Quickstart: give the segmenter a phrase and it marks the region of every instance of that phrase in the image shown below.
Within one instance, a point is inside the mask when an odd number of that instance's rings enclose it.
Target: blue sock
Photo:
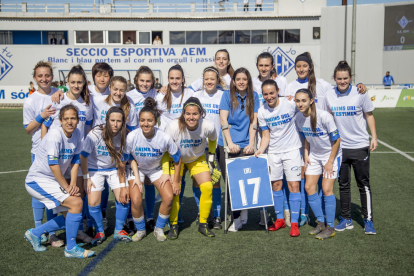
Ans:
[[[327,225],[331,226],[329,227],[334,227],[335,214],[336,210],[336,200],[335,195],[331,195],[329,196],[324,196],[324,198],[326,209],[326,217]]]
[[[89,212],[88,198],[86,194],[85,196],[84,201],[84,206],[86,213],[87,221],[87,225],[88,227],[92,227],[94,226],[93,224],[93,220]]]
[[[323,211],[324,215],[326,215],[325,210],[325,204],[323,192],[322,183],[323,177],[319,177],[318,182],[318,193],[320,198],[322,211]]]
[[[128,214],[127,219],[128,221],[132,220],[133,216],[132,217],[131,205],[130,205]]]
[[[321,206],[321,202],[318,193],[316,193],[312,195],[308,195],[309,204],[312,209],[313,212],[319,222],[325,222],[325,221]]]
[[[52,219],[57,216],[57,215],[53,213],[53,209],[47,209],[46,207],[46,211],[47,221],[48,221]],[[49,232],[49,235],[55,234],[55,231],[51,231],[53,232]]]
[[[122,204],[115,200],[116,207],[116,211],[115,218],[116,218],[115,231],[118,232],[122,230],[125,222],[128,215],[129,210],[130,206],[130,202],[129,202],[126,204]]]
[[[94,222],[95,227],[97,232],[102,233],[104,232],[103,228],[103,224],[102,222],[103,218],[101,209],[101,205],[98,205],[94,207],[92,207],[89,205],[88,204],[89,212]]]
[[[220,217],[221,211],[221,197],[222,191],[221,187],[219,188],[213,188],[213,194],[212,198],[213,202],[213,209],[214,217]]]
[[[65,218],[62,216],[58,216],[41,225],[40,226],[33,229],[32,232],[35,236],[40,237],[42,234],[54,232],[65,228]]]
[[[82,223],[80,223],[79,228],[78,230],[83,231],[83,219],[85,218],[87,210],[87,205],[88,207],[87,203],[86,198],[85,196],[82,200],[83,201],[82,216]]]
[[[291,210],[291,223],[298,223],[300,207],[301,199],[301,195],[298,191],[298,193],[290,193],[289,202],[289,203]]]
[[[69,250],[76,246],[76,238],[79,226],[79,224],[82,220],[82,213],[73,214],[68,212],[66,218],[66,240],[67,246],[65,247]]]
[[[145,196],[146,214],[147,220],[149,219],[153,219],[154,215],[155,201],[155,189],[154,185],[144,185],[145,189]]]
[[[143,215],[139,218],[133,218],[134,223],[138,231],[140,231],[145,230],[146,226],[145,224],[144,215]]]
[[[284,194],[284,202],[283,200],[284,206],[284,210],[289,210],[290,208],[288,203],[289,201],[289,196],[290,192],[289,191],[287,182],[285,176],[282,181],[283,183],[282,189]]]
[[[200,201],[201,191],[199,187],[198,188],[193,186],[192,188],[193,190],[194,198],[198,208],[198,213],[200,213],[199,207]]]
[[[104,190],[102,191],[101,198],[101,202],[100,206],[101,208],[101,212],[106,212],[107,207],[109,198],[109,186],[106,180],[105,179],[104,186]]]
[[[38,227],[42,225],[43,223],[43,218],[45,207],[45,205],[33,197],[32,198],[32,204],[34,221],[35,223],[35,227]]]
[[[300,208],[301,214],[306,215],[310,214],[309,213],[309,208],[308,197],[307,193],[305,189],[305,178],[303,178],[302,177],[300,186],[301,194],[301,203]]]
[[[156,223],[156,227],[162,229],[164,228],[166,224],[169,220],[169,215],[164,215],[160,213],[159,212],[158,217]]]
[[[284,194],[282,190],[278,191],[273,191],[274,207],[277,218],[278,219],[283,219],[284,217]]]

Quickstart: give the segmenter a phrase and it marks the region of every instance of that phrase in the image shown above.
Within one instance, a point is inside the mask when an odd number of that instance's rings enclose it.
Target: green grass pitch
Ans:
[[[184,223],[178,241],[157,242],[152,233],[138,243],[118,243],[97,265],[88,275],[126,275],[135,273],[142,275],[193,275],[197,274],[212,275],[291,275],[296,274],[383,275],[387,274],[402,275],[414,275],[414,203],[412,199],[414,192],[414,162],[397,153],[382,153],[393,151],[380,144],[376,152],[371,155],[371,181],[373,196],[374,221],[377,235],[369,236],[364,234],[359,195],[354,178],[352,185],[352,216],[356,228],[339,233],[333,238],[323,241],[318,240],[307,234],[313,227],[307,225],[300,228],[301,234],[298,238],[290,238],[288,228],[267,234],[258,224],[259,210],[250,210],[248,224],[239,232],[225,234],[221,231],[215,231],[216,238],[206,238],[197,233],[195,222],[197,210],[193,197],[189,176],[182,207]],[[1,209],[0,222],[1,235],[0,250],[0,275],[78,275],[93,259],[78,260],[64,258],[63,248],[54,248],[47,246],[47,252],[34,252],[29,243],[23,239],[24,231],[34,226],[30,197],[23,186],[27,172],[0,174],[0,205]],[[22,110],[12,110],[2,109],[0,113],[0,172],[27,170],[30,166],[30,136],[25,133],[22,126]],[[379,139],[414,157],[413,128],[414,108],[401,108],[399,109],[378,109],[374,111]],[[109,239],[101,245],[93,248],[98,255],[113,240],[114,216],[115,209],[113,193],[110,197],[108,216],[110,223],[107,234]],[[337,182],[334,189],[337,200],[337,216],[340,208]],[[274,208],[269,208],[270,213],[274,219]],[[65,237],[64,232],[58,232],[61,238]],[[158,203],[155,210],[157,215]]]

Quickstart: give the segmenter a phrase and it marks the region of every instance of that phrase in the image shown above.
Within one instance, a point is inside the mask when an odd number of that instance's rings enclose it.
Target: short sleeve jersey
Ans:
[[[193,90],[194,92],[201,91],[203,88],[203,77],[200,77],[189,86],[189,88]],[[221,85],[217,85],[217,89],[222,90],[228,89],[230,88],[231,78],[229,74],[227,74],[223,77],[222,77],[227,86],[228,87],[222,87]]]
[[[191,97],[192,97],[194,93],[191,89],[185,88],[183,96],[181,91],[181,93],[171,93],[172,96],[171,107],[170,109],[167,108],[167,104],[163,101],[165,96],[161,93],[157,95],[156,99],[157,103],[157,108],[162,112],[160,118],[161,122],[160,129],[165,130],[168,124],[170,124],[172,120],[178,118],[181,114],[184,103]]]
[[[249,143],[249,133],[250,121],[249,117],[246,112],[246,107],[243,111],[241,108],[241,98],[239,94],[237,94],[237,98],[239,103],[239,107],[233,112],[231,110],[231,103],[230,90],[226,90],[223,94],[220,104],[220,110],[224,110],[229,111],[228,120],[228,125],[232,127],[230,127],[230,133],[233,143],[238,145],[242,148],[246,147]],[[259,101],[258,94],[254,91],[254,113],[257,113],[259,108]],[[220,132],[219,137],[218,143],[220,146],[224,146],[223,143],[222,132]],[[243,98],[246,105],[246,95]]]
[[[217,135],[221,131],[220,112],[219,107],[223,92],[222,90],[217,90],[217,92],[213,94],[209,94],[203,90],[201,91],[195,92],[193,96],[198,98],[202,104],[203,107],[206,112],[206,116],[205,119],[207,119],[213,123],[215,127]]]
[[[55,88],[51,88],[51,92],[47,95],[39,93],[40,92],[36,91],[29,96],[24,102],[23,109],[23,124],[25,128],[31,122],[49,105],[53,105],[51,98],[51,96],[59,89]],[[31,153],[36,155],[36,150],[41,140],[41,126],[32,134],[32,148]],[[48,118],[44,121],[46,121],[50,118]]]
[[[351,149],[356,149],[370,146],[369,145],[369,135],[367,131],[367,122],[364,113],[373,111],[374,107],[368,93],[362,94],[358,93],[356,86],[351,86],[347,92],[343,93],[339,92],[336,87],[327,92],[326,97],[327,110],[329,110],[332,114],[341,136],[341,144],[342,148]]]
[[[325,99],[325,95],[327,91],[331,89],[330,84],[325,81],[321,79],[316,79],[316,95],[315,99],[316,107],[323,110],[326,108]],[[308,88],[308,83],[307,79],[305,80],[301,80],[297,79],[289,83],[285,93],[286,94],[282,95],[281,93],[278,95],[283,96],[292,96],[294,97],[296,93],[299,89]]]
[[[145,99],[149,97],[155,99],[158,94],[158,93],[155,89],[151,89],[145,93],[143,93],[136,89],[133,89],[126,94],[131,101],[135,108],[135,111],[138,119],[139,115],[139,113],[144,106],[144,103]]]
[[[126,153],[130,156],[130,160],[135,159],[137,162],[140,170],[147,172],[157,168],[161,166],[161,159],[165,152],[168,152],[172,156],[178,156],[177,163],[179,158],[180,153],[177,146],[169,135],[155,127],[155,133],[152,139],[147,139],[144,135],[141,128],[139,128],[129,133],[127,137],[126,146]]]
[[[258,119],[259,125],[262,130],[269,130],[270,134],[270,139],[268,153],[281,153],[299,149],[302,145],[299,134],[295,124],[295,117],[298,111],[294,100],[290,101],[286,98],[279,98],[279,104],[274,108],[270,108],[266,102],[261,108],[260,106],[258,113]]]
[[[29,172],[26,178],[26,182],[36,181],[36,178],[46,178],[55,180],[54,175],[49,166],[52,165],[59,165],[63,175],[71,164],[80,164],[80,160],[79,155],[82,149],[82,138],[79,129],[76,129],[68,139],[65,134],[62,128],[58,127],[49,131],[40,143],[36,153],[36,158],[29,170]]]
[[[217,135],[214,124],[208,120],[200,119],[198,128],[194,131],[190,131],[186,128],[181,132],[179,128],[179,121],[176,119],[168,125],[166,129],[166,133],[171,136],[173,140],[179,149],[181,154],[182,162],[185,163],[190,163],[196,160],[200,157],[205,154],[206,143],[206,139],[213,141],[217,139]]]
[[[263,82],[261,81],[259,77],[256,77],[252,79],[254,92],[255,91],[258,94],[260,103],[260,106],[264,106],[262,105],[266,102],[265,101],[262,94],[262,86]],[[278,86],[280,95],[285,95],[285,91],[287,86],[287,81],[285,77],[281,76],[277,76],[276,80],[275,80]]]
[[[337,140],[340,136],[333,118],[331,114],[324,110],[317,109],[317,121],[316,132],[312,131],[310,117],[305,117],[301,112],[297,113],[296,120],[296,125],[299,131],[304,138],[309,142],[310,146],[310,156],[315,159],[319,160],[323,160],[328,159],[330,155],[332,150],[333,141]],[[337,156],[342,156],[341,146],[338,151]]]
[[[96,101],[102,99],[106,98],[110,93],[109,87],[107,87],[104,93],[100,93],[96,91],[95,86],[96,85],[89,85],[88,88],[90,92],[90,94]]]
[[[117,104],[113,103],[109,104],[105,102],[105,98],[102,99],[93,101],[93,116],[94,120],[93,122],[93,126],[101,125],[106,123],[106,116],[107,112],[112,106],[116,106],[120,107],[120,104]],[[132,130],[136,128],[138,124],[138,119],[136,113],[135,108],[132,103],[128,103],[130,104],[130,109],[128,115],[128,119],[126,123],[128,130]]]
[[[83,151],[80,153],[84,156],[88,158],[88,171],[105,171],[116,170],[115,162],[112,162],[110,154],[108,150],[105,142],[102,137],[103,130],[99,128],[101,127],[96,127],[89,132],[85,139],[83,143]],[[113,139],[113,144],[116,150],[119,150],[121,145],[121,137],[119,132]]]
[[[52,117],[51,115],[51,120],[45,121],[43,124],[51,129],[60,127],[59,116],[60,110],[65,106],[71,104],[78,108],[79,123],[78,123],[77,127],[80,131],[83,139],[86,135],[86,125],[90,125],[93,118],[93,108],[92,97],[88,106],[80,96],[77,100],[71,100],[66,96],[56,107],[56,112]]]

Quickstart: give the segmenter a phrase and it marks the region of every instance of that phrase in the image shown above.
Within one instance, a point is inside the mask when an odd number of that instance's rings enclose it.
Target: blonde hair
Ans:
[[[45,67],[49,68],[52,76],[53,78],[53,72],[52,63],[43,61],[39,61],[35,66],[33,70],[33,76],[36,76],[36,71],[38,68]]]

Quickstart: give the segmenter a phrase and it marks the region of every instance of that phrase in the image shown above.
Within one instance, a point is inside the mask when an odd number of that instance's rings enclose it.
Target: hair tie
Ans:
[[[203,74],[204,76],[204,73],[208,71],[212,71],[219,75],[219,73],[217,69],[213,67],[207,67],[209,68],[204,69]]]
[[[311,69],[312,65],[311,66],[312,62],[310,58],[308,57],[306,53],[304,53],[296,57],[295,62],[295,66],[296,64],[296,63],[300,61],[304,61],[304,62],[308,63],[308,64]]]
[[[202,109],[198,104],[194,103],[189,103],[185,105],[184,108],[184,110],[187,106],[191,105],[194,105],[198,107],[200,109]]]

